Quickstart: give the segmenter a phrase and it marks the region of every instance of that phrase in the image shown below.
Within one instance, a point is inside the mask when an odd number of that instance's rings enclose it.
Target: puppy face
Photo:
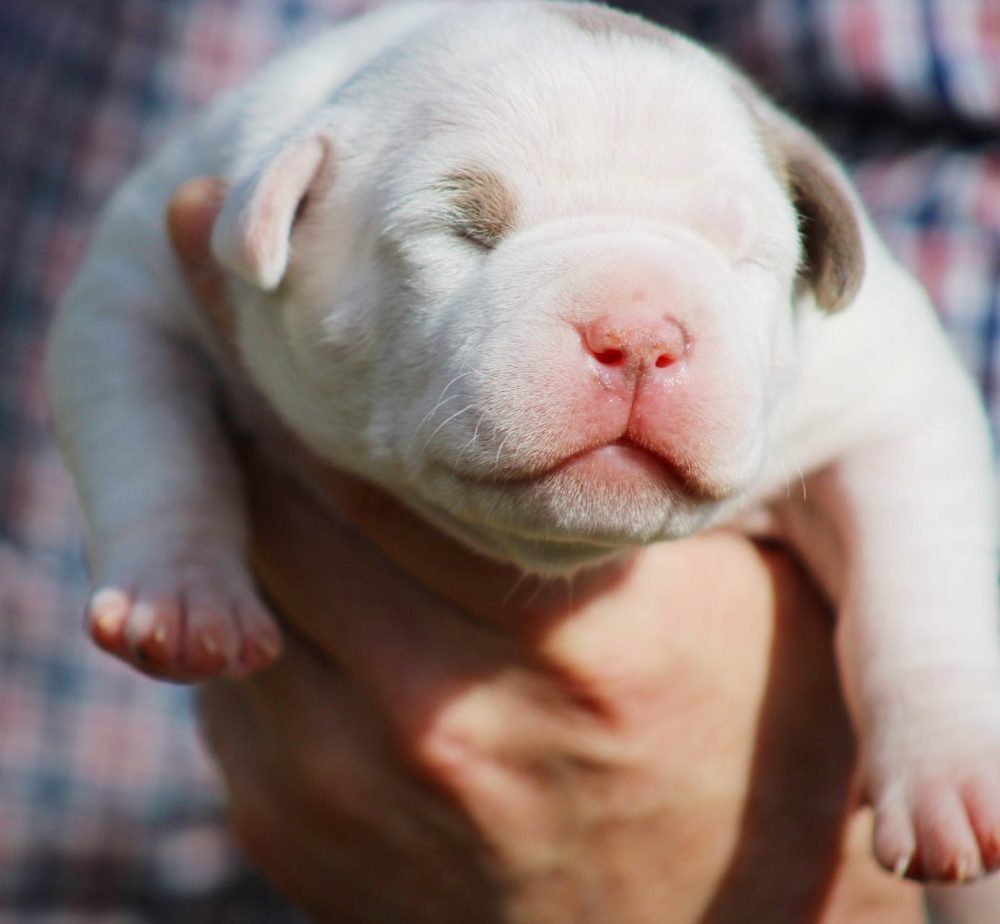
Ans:
[[[240,327],[247,363],[267,396],[307,442],[329,459],[379,482],[471,545],[538,571],[572,567],[627,545],[688,534],[752,484],[768,448],[768,422],[794,371],[794,297],[809,284],[829,309],[851,298],[860,247],[850,205],[822,151],[800,155],[803,140],[717,60],[675,36],[604,8],[532,4],[512,13],[493,4],[437,23],[397,60],[356,83],[331,129],[286,144],[235,194],[217,229],[218,253],[269,297],[246,292]],[[798,224],[805,207],[827,240],[810,251],[807,280]]]

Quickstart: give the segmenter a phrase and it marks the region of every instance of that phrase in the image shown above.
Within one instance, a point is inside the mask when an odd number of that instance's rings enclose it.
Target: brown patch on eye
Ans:
[[[592,36],[605,37],[621,35],[662,43],[671,43],[673,38],[669,31],[637,15],[597,5],[570,2],[557,4],[554,11],[569,20],[583,31]]]
[[[513,230],[516,217],[516,201],[513,194],[497,173],[486,169],[470,168],[453,173],[445,178],[443,185],[446,192],[450,194],[449,222],[459,233],[484,247],[492,248]]]

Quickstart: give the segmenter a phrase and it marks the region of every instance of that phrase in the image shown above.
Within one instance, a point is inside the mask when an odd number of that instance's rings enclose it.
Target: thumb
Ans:
[[[228,345],[233,343],[233,314],[225,284],[225,276],[213,258],[210,245],[212,230],[227,190],[226,181],[218,177],[202,176],[187,181],[176,190],[169,203],[166,220],[168,235],[181,268],[190,287],[203,307],[208,318]]]

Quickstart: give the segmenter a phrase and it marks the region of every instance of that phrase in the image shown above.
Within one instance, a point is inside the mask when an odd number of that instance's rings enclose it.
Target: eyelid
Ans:
[[[464,216],[453,211],[448,211],[440,217],[439,224],[453,236],[469,242],[481,250],[492,250],[496,245],[497,241],[494,235],[472,223],[468,222]]]
[[[516,218],[517,205],[514,194],[500,175],[493,171],[480,167],[468,167],[454,171],[437,183],[437,191],[445,197],[446,204],[445,209],[451,226],[461,236],[486,249],[491,249],[512,231]]]

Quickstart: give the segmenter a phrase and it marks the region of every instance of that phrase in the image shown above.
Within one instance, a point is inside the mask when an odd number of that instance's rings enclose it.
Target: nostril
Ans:
[[[581,327],[579,331],[585,348],[595,362],[606,368],[639,370],[645,368],[667,369],[683,359],[686,349],[686,335],[680,324],[670,317],[649,317],[633,311],[609,311]]]
[[[619,349],[610,348],[599,352],[594,352],[593,354],[597,361],[604,365],[613,366],[621,364],[624,359],[624,353]]]
[[[687,339],[685,331],[679,323],[670,318],[665,318],[653,333],[653,340],[651,344],[651,356],[655,356],[653,363],[656,368],[663,369],[674,365],[685,356],[687,349]]]

